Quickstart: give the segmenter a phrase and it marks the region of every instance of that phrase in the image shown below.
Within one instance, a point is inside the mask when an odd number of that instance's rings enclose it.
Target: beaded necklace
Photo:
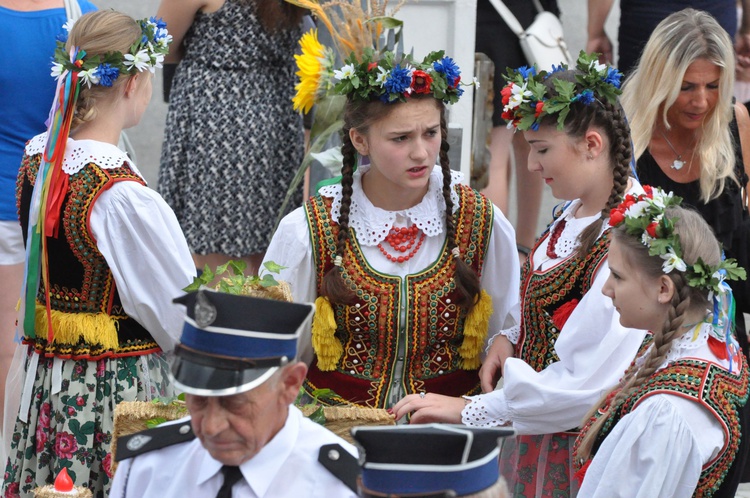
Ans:
[[[417,236],[420,232],[419,228],[415,225],[408,227],[392,227],[384,240],[395,250],[400,253],[403,253],[414,247],[407,255],[394,256],[389,254],[381,242],[376,245],[383,255],[392,262],[402,263],[411,259],[419,249],[426,238],[426,234],[422,232],[417,242]]]

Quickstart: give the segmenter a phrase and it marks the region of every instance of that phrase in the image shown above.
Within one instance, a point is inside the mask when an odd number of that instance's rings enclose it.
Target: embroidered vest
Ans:
[[[531,257],[524,266],[521,282],[521,316],[520,333],[515,356],[523,360],[537,371],[541,371],[549,365],[559,360],[554,348],[555,343],[559,336],[562,326],[573,309],[591,287],[595,274],[607,254],[609,245],[609,231],[605,231],[583,260],[572,256],[545,271],[533,270]],[[535,250],[546,239],[542,236],[535,246]]]
[[[329,388],[337,394],[331,403],[351,403],[378,408],[386,407],[391,386],[394,380],[400,342],[405,335],[402,383],[406,393],[431,392],[454,396],[479,393],[478,368],[466,368],[460,349],[464,339],[463,328],[468,312],[456,304],[453,257],[445,245],[436,262],[419,273],[402,278],[377,272],[366,261],[357,242],[351,237],[346,245],[342,276],[354,292],[355,298],[351,305],[333,305],[336,324],[335,338],[343,344],[343,354],[332,371],[321,371],[316,357],[308,372],[304,387],[310,395],[314,389]],[[460,196],[459,208],[456,214],[456,237],[463,258],[480,276],[492,228],[493,208],[492,203],[467,186],[460,185],[455,188]],[[336,251],[338,225],[330,218],[331,200],[318,195],[310,199],[305,205],[315,258],[318,294],[323,276],[333,267],[332,256]],[[401,300],[407,302],[406,323],[401,323]],[[398,334],[402,328],[406,334]]]
[[[88,222],[94,203],[101,193],[118,181],[134,181],[145,184],[126,164],[114,169],[103,169],[92,162],[68,177],[69,185],[61,208],[59,237],[47,237],[51,318],[54,337],[52,343],[48,341],[48,317],[45,306],[45,290],[42,282],[37,295],[35,337],[25,337],[24,341],[32,345],[39,354],[69,358],[95,359],[107,357],[145,354],[160,350],[158,345],[144,328],[124,312],[111,271],[90,232]],[[30,156],[24,155],[16,187],[18,209],[25,241],[29,226],[29,208],[33,189],[41,159],[41,153]]]
[[[744,355],[740,354],[741,366],[738,374],[733,374],[717,364],[698,359],[685,359],[679,360],[656,372],[638,389],[624,400],[615,410],[600,409],[585,425],[578,441],[582,439],[593,423],[606,412],[608,415],[596,440],[593,451],[595,453],[601,444],[620,419],[637,408],[641,401],[656,394],[674,394],[701,404],[719,421],[726,437],[725,444],[714,459],[704,465],[693,497],[712,496],[721,484],[737,453],[741,439],[740,420],[740,409],[748,400],[748,370]]]

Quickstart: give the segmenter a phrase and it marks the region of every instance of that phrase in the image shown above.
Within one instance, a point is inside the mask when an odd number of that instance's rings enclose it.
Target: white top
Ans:
[[[609,498],[661,497],[686,498],[693,496],[703,466],[714,458],[725,444],[726,436],[720,422],[698,403],[672,394],[654,394],[645,399],[630,413],[621,418],[601,445],[587,471],[578,496]],[[707,339],[711,324],[703,324],[702,333],[693,339],[691,330],[667,353],[670,360],[693,358],[714,362],[728,369],[729,362],[715,357],[708,346]],[[733,365],[733,370],[737,373],[737,361]]]
[[[602,294],[602,288],[609,275],[609,268],[605,257],[596,273],[590,289],[581,299],[562,328],[553,348],[560,360],[537,372],[520,358],[508,358],[504,366],[502,389],[469,398],[472,402],[466,405],[462,413],[462,423],[474,426],[498,426],[511,424],[519,434],[546,434],[566,431],[579,427],[587,412],[605,392],[614,387],[634,358],[647,332],[620,326],[619,316],[610,299]],[[574,240],[597,216],[578,219],[574,217],[581,201],[572,201],[551,228],[564,219],[568,220],[556,246],[557,259],[549,259],[546,250],[550,237],[546,237],[531,257],[531,264],[539,271],[546,271],[555,266],[566,262],[571,256],[575,247],[565,241]],[[641,191],[640,185],[636,183],[631,190]]]
[[[136,182],[116,182],[107,190],[103,191],[93,204],[89,222],[91,233],[112,272],[125,312],[145,328],[164,351],[171,351],[180,336],[184,320],[184,310],[171,300],[185,293],[181,290],[191,283],[196,271],[187,243],[174,213],[157,192]],[[91,161],[104,169],[118,168],[125,162],[141,177],[140,173],[126,154],[114,145],[92,140],[75,140],[68,138],[63,169],[69,174],[74,174]],[[46,132],[31,140],[26,147],[26,154],[31,155],[43,152],[46,136]]]
[[[369,170],[369,165],[359,167],[354,176],[350,215],[350,227],[354,228],[364,256],[372,268],[381,273],[402,277],[417,273],[433,264],[440,255],[445,240],[444,229],[445,204],[442,194],[442,173],[439,166],[433,168],[427,193],[419,204],[403,211],[388,211],[375,207],[363,192],[360,177]],[[502,328],[512,326],[518,322],[518,291],[520,284],[520,272],[515,243],[515,231],[499,209],[494,207],[493,226],[481,278],[481,287],[492,297],[493,311],[489,327],[489,337]],[[292,212],[283,219],[268,248],[265,259],[287,267],[278,277],[290,283],[295,301],[312,302],[316,297],[315,263],[304,206]],[[403,263],[389,261],[378,249],[377,244],[383,241],[392,226],[402,227],[414,223],[427,235],[424,242],[414,257]],[[338,221],[341,193],[341,184],[325,186],[319,192],[325,197],[332,197],[332,219]],[[311,341],[308,329],[301,342],[302,358],[309,363],[312,359]],[[452,172],[452,187],[463,179],[460,173]],[[453,193],[454,209],[458,209],[458,196]],[[405,314],[405,306],[400,311]]]
[[[299,497],[356,498],[356,494],[317,462],[321,445],[339,443],[354,456],[358,455],[356,448],[323,427],[303,416],[297,408],[291,406],[284,427],[261,450],[258,454],[240,466],[243,477],[232,489],[233,496],[247,498],[295,498]],[[222,464],[212,458],[197,438],[192,441],[149,452],[137,457],[119,462],[110,493],[110,498],[214,498],[223,483],[223,477],[220,471]]]

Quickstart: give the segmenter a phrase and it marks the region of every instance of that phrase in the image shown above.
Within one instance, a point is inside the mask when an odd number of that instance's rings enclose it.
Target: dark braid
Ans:
[[[442,192],[446,208],[445,216],[446,234],[446,241],[449,252],[458,247],[456,235],[456,229],[453,211],[454,206],[451,196],[451,171],[448,156],[449,144],[447,140],[447,128],[444,110],[441,110],[441,144],[439,156],[443,180]],[[481,289],[480,280],[474,269],[465,262],[462,254],[457,257],[452,256],[456,266],[455,283],[459,296],[457,304],[469,310],[474,306],[478,300]]]
[[[630,169],[631,153],[629,126],[624,118],[624,114],[619,105],[604,104],[603,118],[612,125],[604,129],[609,132],[610,146],[610,154],[613,171],[613,185],[607,203],[601,212],[600,218],[583,230],[579,237],[580,243],[577,252],[577,257],[584,258],[589,252],[598,239],[603,225],[609,218],[610,211],[617,206],[622,199],[627,187]]]
[[[356,151],[349,135],[349,128],[345,128],[343,132],[342,154],[343,158],[342,172],[342,197],[338,223],[339,229],[337,237],[337,246],[336,253],[333,258],[339,257],[344,258],[346,243],[349,237],[349,218],[351,202],[354,166],[356,161]],[[350,303],[353,297],[352,291],[341,276],[342,269],[334,265],[323,277],[321,288],[322,295],[326,297],[333,303]]]

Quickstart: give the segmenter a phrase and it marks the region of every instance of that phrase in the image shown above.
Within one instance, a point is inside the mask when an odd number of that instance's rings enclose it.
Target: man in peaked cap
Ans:
[[[511,428],[475,428],[462,425],[441,424],[368,427],[355,427],[351,433],[363,452],[360,458],[362,472],[358,481],[360,496],[364,498],[403,498],[407,497],[436,498],[470,497],[475,498],[505,498],[509,496],[505,482],[499,475],[499,456],[498,439],[515,433]]]
[[[196,291],[176,300],[187,306],[187,317],[172,366],[172,376],[176,388],[185,392],[190,418],[119,439],[116,458],[119,462],[110,496],[114,498],[143,497],[174,498],[285,497],[356,497],[352,475],[348,476],[349,487],[345,484],[318,461],[323,446],[338,444],[341,450],[357,455],[355,447],[304,416],[293,404],[307,371],[306,364],[296,360],[299,334],[312,315],[313,306],[206,291]]]

